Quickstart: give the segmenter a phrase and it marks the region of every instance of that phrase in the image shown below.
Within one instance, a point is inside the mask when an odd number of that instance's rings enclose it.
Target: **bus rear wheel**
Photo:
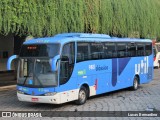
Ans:
[[[78,96],[78,100],[76,100],[76,104],[81,105],[85,103],[87,99],[87,90],[83,85],[80,89]]]
[[[138,88],[138,84],[139,86],[138,80],[139,80],[137,76],[135,76],[134,79],[133,83],[132,90],[137,90]]]

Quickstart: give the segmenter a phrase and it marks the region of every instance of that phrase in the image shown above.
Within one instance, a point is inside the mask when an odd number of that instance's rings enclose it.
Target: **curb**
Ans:
[[[9,86],[4,86],[0,87],[0,90],[4,89],[15,88],[16,88],[16,85],[7,85]]]

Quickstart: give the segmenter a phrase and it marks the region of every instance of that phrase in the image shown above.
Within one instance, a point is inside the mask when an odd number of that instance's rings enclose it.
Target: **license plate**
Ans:
[[[40,100],[37,98],[31,98],[32,103],[33,102],[36,102]]]

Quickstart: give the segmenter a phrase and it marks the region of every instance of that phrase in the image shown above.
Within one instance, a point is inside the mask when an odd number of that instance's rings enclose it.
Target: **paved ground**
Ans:
[[[154,72],[154,80],[148,84],[146,84],[140,85],[139,89],[136,91],[132,91],[128,89],[126,89],[101,95],[93,97],[88,100],[86,104],[79,106],[75,105],[74,102],[66,103],[61,105],[41,104],[37,104],[31,103],[21,102],[17,100],[15,86],[13,86],[9,88],[0,88],[0,111],[160,111],[160,69],[155,69]],[[150,117],[141,117],[143,118],[138,118],[136,119],[150,120],[154,119],[158,120],[157,116],[156,118]],[[128,120],[129,119],[134,120],[134,118],[133,117],[127,118],[112,118],[110,117],[109,119],[117,120],[122,119]],[[87,119],[95,119],[93,120],[100,119],[104,119],[106,118],[102,118],[93,117]],[[78,118],[70,118],[72,119],[76,119]],[[78,119],[83,119],[84,118],[80,118]],[[63,118],[58,118],[61,119]]]
[[[0,71],[0,87],[9,85],[13,85],[16,84],[16,72],[12,70],[10,71]]]

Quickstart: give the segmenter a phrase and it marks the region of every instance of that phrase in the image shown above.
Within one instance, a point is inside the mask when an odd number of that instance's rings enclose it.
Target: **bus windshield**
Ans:
[[[57,72],[52,72],[51,70],[51,66],[49,60],[51,59],[47,58],[29,58],[25,59],[21,59],[19,60],[18,71],[18,84],[21,85],[35,87],[44,87],[53,86],[57,86],[58,82]]]

